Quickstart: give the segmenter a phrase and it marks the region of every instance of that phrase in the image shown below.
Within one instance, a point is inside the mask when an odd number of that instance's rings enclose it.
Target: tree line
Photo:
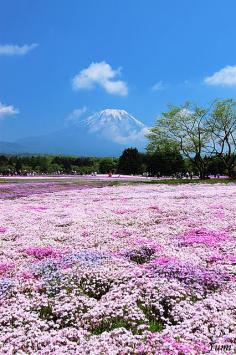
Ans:
[[[61,156],[41,155],[21,155],[23,156],[15,155],[0,155],[0,174],[5,175],[10,175],[15,174],[26,175],[30,173],[47,174],[59,173],[70,174],[72,173],[77,174],[88,174],[96,172],[106,173],[110,171],[115,171],[118,163],[118,158],[108,158],[86,157]]]
[[[156,151],[153,153],[141,153],[135,148],[130,147],[124,150],[122,154],[119,158],[76,157],[66,156],[52,156],[48,155],[44,156],[39,155],[35,156],[0,155],[0,175],[25,175],[33,173],[40,174],[77,174],[81,175],[85,174],[98,173],[107,174],[111,172],[121,174],[136,175],[145,173],[152,176],[169,176],[177,174],[183,174],[190,170],[197,175],[197,170],[192,164],[191,160],[185,158],[177,151]],[[206,174],[223,174],[225,170],[223,163],[219,158],[206,158],[205,166],[207,165]]]

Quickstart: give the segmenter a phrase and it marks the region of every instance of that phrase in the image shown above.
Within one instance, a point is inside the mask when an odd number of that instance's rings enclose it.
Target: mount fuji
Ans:
[[[99,134],[106,138],[107,138],[119,144],[141,143],[138,141],[142,140],[147,132],[146,126],[141,122],[124,110],[111,109],[107,109],[96,113],[84,120],[81,124],[87,127],[89,133]]]
[[[106,109],[89,116],[85,119],[73,117],[67,121],[66,126],[60,130],[46,135],[24,138],[20,139],[15,142],[21,149],[20,153],[27,152],[37,154],[65,154],[87,156],[119,156],[124,149],[128,147],[137,147],[140,151],[144,150],[146,144],[146,140],[145,136],[148,132],[148,128],[140,121],[124,110],[114,109]]]

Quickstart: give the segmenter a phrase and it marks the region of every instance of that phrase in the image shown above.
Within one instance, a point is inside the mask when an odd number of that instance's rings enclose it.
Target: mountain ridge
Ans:
[[[144,150],[146,142],[145,134],[149,131],[145,124],[124,110],[112,109],[106,109],[92,114],[84,119],[73,120],[63,128],[57,131],[40,136],[28,137],[19,139],[11,143],[16,145],[19,149],[18,153],[27,152],[34,154],[72,154],[85,156],[119,156],[125,148],[132,146],[136,147],[140,150]],[[1,151],[1,143],[0,146]]]

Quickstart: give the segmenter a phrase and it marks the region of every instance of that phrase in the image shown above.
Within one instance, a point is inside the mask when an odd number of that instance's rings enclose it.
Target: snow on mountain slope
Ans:
[[[90,116],[86,119],[81,122],[82,125],[88,128],[88,133],[100,133],[105,137],[111,140],[120,144],[126,144],[130,142],[134,143],[135,141],[139,141],[145,139],[145,135],[147,132],[147,127],[141,122],[124,110],[112,109],[105,109]]]

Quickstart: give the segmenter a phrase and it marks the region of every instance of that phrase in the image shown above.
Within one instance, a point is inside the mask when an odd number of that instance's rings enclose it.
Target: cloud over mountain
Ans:
[[[66,121],[67,122],[73,122],[75,123],[80,122],[81,117],[87,112],[87,108],[88,107],[84,106],[81,108],[75,109],[67,116]]]
[[[8,105],[2,104],[0,101],[0,119],[3,118],[8,117],[6,116],[11,116],[19,113],[19,110],[12,105]]]

